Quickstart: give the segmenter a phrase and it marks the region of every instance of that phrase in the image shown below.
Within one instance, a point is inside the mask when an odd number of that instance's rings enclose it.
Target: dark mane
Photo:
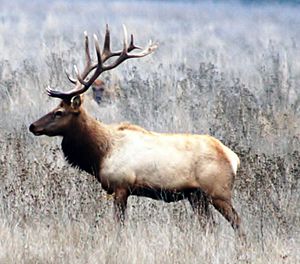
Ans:
[[[99,173],[101,166],[102,161],[109,151],[111,145],[110,138],[107,131],[102,127],[100,123],[90,118],[83,113],[81,114],[86,116],[82,119],[86,122],[76,122],[77,127],[72,127],[72,131],[63,137],[62,144],[62,148],[66,159],[73,167],[77,167],[82,170],[95,176],[100,181]]]

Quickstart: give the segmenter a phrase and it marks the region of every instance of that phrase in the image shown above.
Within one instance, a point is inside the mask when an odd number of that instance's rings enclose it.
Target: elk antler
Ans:
[[[123,25],[124,36],[123,49],[120,51],[112,52],[110,46],[110,34],[109,29],[107,24],[106,26],[106,30],[103,49],[101,54],[98,38],[94,33],[94,42],[96,51],[97,59],[97,63],[92,64],[89,47],[89,41],[88,36],[86,32],[84,32],[85,36],[85,52],[86,62],[85,67],[81,75],[74,64],[74,68],[76,75],[77,79],[73,79],[68,73],[66,73],[69,80],[74,84],[76,84],[75,88],[67,92],[56,91],[50,88],[47,89],[48,95],[52,97],[56,97],[68,102],[75,96],[86,92],[93,83],[98,77],[102,73],[106,71],[110,70],[116,67],[124,61],[128,59],[135,58],[140,58],[146,56],[150,54],[156,50],[158,46],[150,41],[147,47],[143,49],[134,45],[134,39],[132,33],[129,47],[127,41],[127,31],[125,26]],[[109,65],[103,65],[107,60],[118,55],[118,57],[114,62]],[[129,54],[133,49],[137,49],[143,50],[136,54]],[[89,73],[94,70],[96,70],[91,77],[87,81],[85,80]]]

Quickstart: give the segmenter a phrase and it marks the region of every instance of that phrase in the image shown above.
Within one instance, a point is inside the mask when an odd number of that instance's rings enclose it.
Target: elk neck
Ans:
[[[106,126],[89,115],[83,108],[77,117],[76,115],[70,126],[63,136],[62,144],[62,148],[67,161],[73,166],[85,171],[93,175],[100,181],[100,170],[102,162],[105,156],[109,153],[111,146],[111,138],[109,129],[106,128]]]

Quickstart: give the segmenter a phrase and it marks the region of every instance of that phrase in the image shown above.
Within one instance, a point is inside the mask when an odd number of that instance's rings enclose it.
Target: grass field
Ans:
[[[300,263],[300,225],[300,24],[300,6],[276,5],[249,5],[200,2],[181,3],[163,2],[113,1],[109,3],[94,1],[6,1],[0,0],[0,236],[0,263],[264,263]],[[158,132],[208,133],[220,139],[240,156],[241,166],[235,184],[234,205],[241,216],[247,236],[247,246],[243,247],[236,240],[229,224],[215,211],[216,228],[212,230],[201,230],[187,201],[169,204],[144,198],[130,197],[127,222],[121,230],[113,220],[112,198],[106,195],[93,177],[70,167],[64,160],[60,147],[60,138],[35,137],[27,131],[29,124],[52,109],[59,101],[47,97],[44,89],[48,86],[67,90],[72,88],[65,75],[64,70],[72,71],[73,63],[83,68],[83,31],[87,30],[90,36],[95,32],[102,37],[106,23],[110,24],[113,48],[121,49],[122,24],[126,24],[129,32],[135,35],[137,44],[143,46],[151,39],[160,43],[157,52],[143,59],[128,61],[118,68],[102,76],[114,96],[99,106],[91,98],[90,92],[85,99],[85,106],[96,118],[108,123],[128,121]]]

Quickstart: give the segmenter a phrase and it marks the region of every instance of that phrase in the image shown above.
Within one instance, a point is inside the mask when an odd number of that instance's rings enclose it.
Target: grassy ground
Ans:
[[[35,1],[25,5],[23,1],[0,1],[0,127],[0,263],[295,263],[300,262],[299,248],[300,240],[300,166],[299,161],[300,111],[300,27],[299,6],[244,6],[236,4],[119,2],[101,3],[95,1],[81,2],[55,1],[51,3]],[[241,215],[248,240],[247,248],[236,242],[231,226],[217,213],[213,212],[217,223],[215,230],[201,230],[187,202],[168,204],[144,198],[130,197],[128,215],[124,229],[120,230],[113,220],[111,197],[107,196],[92,177],[67,165],[60,151],[60,138],[32,137],[27,126],[59,102],[47,97],[44,89],[48,86],[71,89],[63,70],[70,70],[74,62],[82,68],[83,42],[82,32],[103,34],[106,23],[110,23],[113,47],[120,48],[122,23],[127,25],[128,31],[135,33],[137,44],[144,45],[149,38],[159,42],[159,50],[153,55],[142,60],[128,62],[103,77],[114,96],[99,106],[87,94],[84,106],[96,117],[109,123],[127,120],[155,131],[172,132],[209,133],[222,140],[240,156],[242,165],[235,183],[234,205]]]

